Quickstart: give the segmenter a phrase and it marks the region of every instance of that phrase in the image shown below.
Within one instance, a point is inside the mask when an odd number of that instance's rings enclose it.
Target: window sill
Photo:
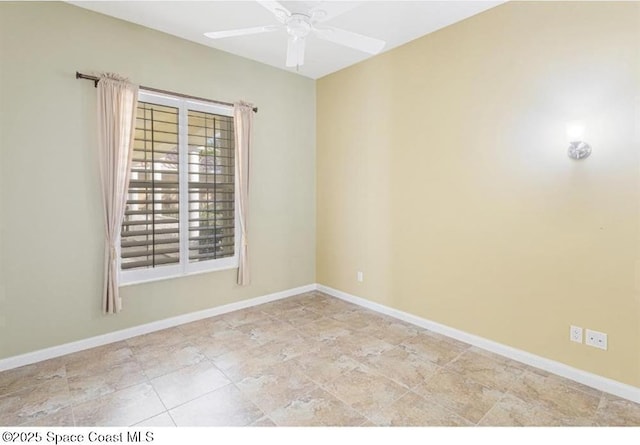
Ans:
[[[195,271],[184,273],[173,274],[164,276],[145,279],[133,280],[125,282],[121,282],[119,285],[120,288],[132,286],[142,284],[162,281],[204,274],[208,273],[217,272],[235,269],[239,268],[238,264],[228,266],[223,266],[219,268],[214,268],[205,270]]]

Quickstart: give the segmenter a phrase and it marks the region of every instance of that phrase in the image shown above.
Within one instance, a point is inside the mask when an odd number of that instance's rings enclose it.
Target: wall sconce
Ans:
[[[566,131],[567,137],[569,141],[568,154],[569,157],[577,160],[586,158],[590,155],[592,150],[590,145],[583,141],[585,127],[584,123],[578,121],[567,123]]]

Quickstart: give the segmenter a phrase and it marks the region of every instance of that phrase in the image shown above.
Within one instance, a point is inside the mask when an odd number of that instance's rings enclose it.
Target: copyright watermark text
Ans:
[[[56,445],[60,444],[81,443],[149,443],[154,441],[154,433],[151,431],[123,431],[115,433],[108,433],[93,431],[87,433],[75,434],[63,434],[52,431],[4,431],[1,436],[4,443],[50,443]]]

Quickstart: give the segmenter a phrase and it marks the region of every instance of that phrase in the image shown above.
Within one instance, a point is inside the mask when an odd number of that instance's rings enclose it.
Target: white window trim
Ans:
[[[188,205],[183,204],[188,202],[188,173],[187,169],[188,153],[187,147],[188,141],[188,127],[187,116],[188,110],[204,112],[227,116],[233,116],[233,108],[229,106],[219,105],[161,94],[140,91],[138,95],[139,101],[179,108],[178,141],[180,148],[179,178],[180,220],[179,236],[180,240],[180,263],[176,265],[169,265],[152,268],[125,270],[121,270],[120,239],[117,243],[117,254],[120,286],[126,286],[211,272],[238,268],[238,259],[241,242],[241,234],[239,230],[238,182],[234,176],[235,191],[234,196],[234,231],[235,237],[234,256],[225,258],[190,263],[188,257],[188,231]]]

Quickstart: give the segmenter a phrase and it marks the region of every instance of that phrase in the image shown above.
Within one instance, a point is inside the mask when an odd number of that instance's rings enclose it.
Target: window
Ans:
[[[231,108],[160,95],[140,92],[139,98],[131,175],[120,242],[120,277],[123,284],[177,276],[193,273],[237,267],[238,238],[235,234],[236,218],[234,157],[234,128]]]

